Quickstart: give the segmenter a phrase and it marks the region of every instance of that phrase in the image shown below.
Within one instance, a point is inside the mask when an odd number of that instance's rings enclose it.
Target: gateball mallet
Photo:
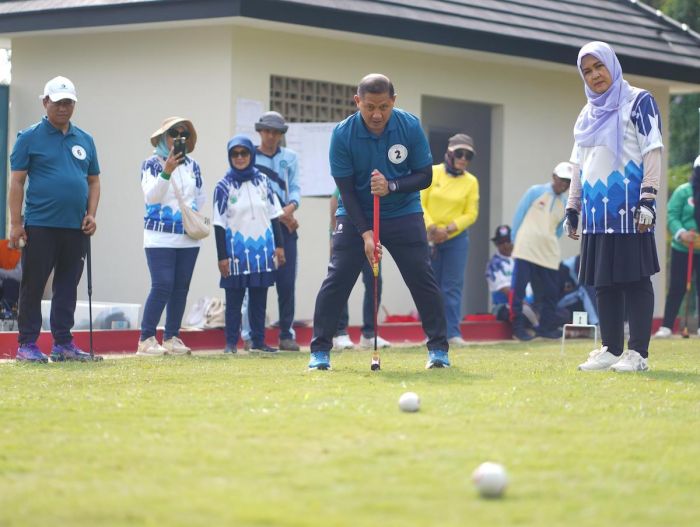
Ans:
[[[689,332],[688,328],[689,322],[689,309],[691,298],[691,292],[693,264],[694,248],[694,243],[690,242],[688,246],[687,279],[686,283],[685,314],[685,321],[682,333],[682,338],[689,338]]]
[[[374,260],[372,268],[374,277],[374,309],[373,313],[374,333],[374,348],[371,365],[371,370],[376,371],[381,369],[380,357],[377,344],[378,328],[378,287],[379,265],[379,255],[378,251],[379,237],[379,227],[380,205],[379,196],[375,194],[373,197],[373,230],[374,252]]]
[[[89,319],[89,348],[90,356],[92,361],[99,361],[103,360],[103,356],[95,356],[93,346],[93,328],[92,305],[92,277],[91,254],[91,237],[87,236],[86,262],[87,270],[87,289],[88,297]]]

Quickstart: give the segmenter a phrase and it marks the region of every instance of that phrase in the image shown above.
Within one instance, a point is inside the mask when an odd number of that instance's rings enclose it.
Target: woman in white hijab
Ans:
[[[579,50],[577,64],[588,102],[581,111],[574,128],[574,145],[571,162],[578,166],[571,184],[564,230],[571,239],[579,239],[579,227],[582,235],[580,283],[595,287],[600,319],[602,347],[591,352],[588,359],[578,367],[581,371],[611,370],[620,372],[648,370],[648,352],[654,303],[654,294],[650,277],[660,270],[653,231],[656,215],[655,199],[659,188],[662,150],[661,123],[658,107],[650,92],[631,86],[624,80],[620,64],[612,48],[604,42],[590,42]],[[628,349],[624,351],[624,320],[629,319],[630,334]]]

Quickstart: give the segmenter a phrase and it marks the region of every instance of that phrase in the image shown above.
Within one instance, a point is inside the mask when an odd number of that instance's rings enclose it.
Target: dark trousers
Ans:
[[[596,296],[600,325],[602,345],[608,347],[608,351],[614,355],[621,355],[624,348],[624,325],[626,314],[628,318],[630,337],[628,343],[628,348],[637,352],[643,357],[648,357],[648,348],[651,332],[654,304],[654,293],[650,278],[646,277],[638,281],[626,283],[620,283],[609,286],[596,287]]]
[[[276,287],[278,298],[279,322],[279,339],[293,339],[294,336],[291,330],[294,318],[295,306],[295,284],[297,268],[297,244],[298,236],[296,232],[290,233],[285,225],[281,225],[283,241],[283,246],[285,253],[285,264],[277,269],[276,276]]]
[[[522,311],[522,306],[526,291],[527,284],[531,283],[536,303],[541,305],[538,331],[545,332],[556,329],[557,321],[555,314],[559,291],[558,276],[558,270],[546,268],[528,261],[515,258],[512,279],[512,293],[511,318],[514,329],[523,329],[526,325],[526,319]]]
[[[156,334],[156,328],[164,309],[166,310],[166,319],[163,339],[167,340],[178,335],[185,309],[190,284],[199,250],[199,246],[190,248],[145,248],[146,256],[151,278],[151,289],[145,304],[141,327],[141,341],[146,340]]]
[[[264,343],[265,319],[268,287],[249,287],[247,290],[249,295],[248,308],[248,315],[251,328],[251,336],[253,347],[258,347]],[[228,346],[235,348],[239,339],[242,315],[242,305],[246,290],[245,288],[225,288],[226,303],[225,310],[225,332],[226,342]]]
[[[686,291],[687,272],[688,264],[688,254],[672,248],[671,256],[670,283],[664,313],[663,326],[667,327],[672,329]],[[698,301],[695,305],[700,305],[700,268],[700,254],[694,254],[693,259],[693,272],[695,273],[696,289],[698,296]],[[686,302],[692,300],[687,297]]]
[[[20,287],[20,282],[11,278],[3,279],[0,285],[0,297],[2,305],[1,305],[0,309],[11,309],[18,304]]]
[[[425,227],[422,214],[412,214],[398,218],[380,220],[380,241],[392,256],[410,292],[420,315],[423,327],[428,339],[427,346],[429,350],[448,350],[444,304],[431,267]],[[362,237],[347,216],[339,216],[337,220],[335,232],[332,237],[332,253],[327,275],[317,296],[314,315],[314,334],[311,344],[311,351],[329,351],[332,347],[332,339],[337,330],[341,313],[366,259]]]
[[[372,268],[368,261],[365,258],[365,263],[362,268],[362,279],[364,287],[363,304],[363,321],[361,331],[362,335],[366,338],[374,338],[374,276]],[[349,324],[349,313],[347,301],[341,314],[336,335],[347,335],[347,328]],[[380,268],[377,287],[378,291],[378,296],[377,305],[379,306],[381,302],[382,281]]]
[[[19,344],[34,343],[40,334],[42,324],[41,303],[44,289],[51,272],[54,272],[52,287],[53,294],[51,303],[50,322],[53,339],[56,344],[66,344],[72,341],[71,330],[74,324],[74,314],[77,298],[77,286],[81,278],[87,246],[87,238],[80,229],[70,229],[26,226],[25,230],[27,234],[27,244],[21,253],[23,274],[20,287],[18,323],[19,334],[18,338]]]

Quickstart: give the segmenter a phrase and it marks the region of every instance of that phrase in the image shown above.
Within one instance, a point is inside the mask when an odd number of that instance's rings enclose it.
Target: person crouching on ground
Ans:
[[[175,188],[193,209],[201,211],[206,199],[203,189],[200,167],[189,155],[194,149],[197,139],[196,131],[191,121],[180,117],[169,117],[163,121],[162,126],[151,135],[150,142],[155,148],[154,154],[142,163],[141,182],[146,208],[144,219],[144,246],[151,279],[151,289],[145,304],[141,327],[141,334],[136,354],[141,356],[182,355],[192,353],[179,337],[179,333],[195,264],[199,253],[201,242],[190,237],[185,231]],[[157,341],[156,328],[164,309],[167,313],[162,347]],[[185,151],[175,150],[174,144],[184,141]]]
[[[283,211],[267,177],[255,167],[255,149],[251,140],[243,135],[237,135],[230,140],[227,147],[230,169],[218,183],[214,192],[214,206],[213,223],[215,231],[218,265],[221,276],[220,287],[224,288],[226,300],[225,317],[226,353],[236,353],[242,318],[241,307],[247,289],[249,297],[248,312],[251,329],[251,351],[274,353],[278,350],[265,344],[265,318],[268,288],[275,283],[276,267],[285,264],[285,256],[279,218]]]

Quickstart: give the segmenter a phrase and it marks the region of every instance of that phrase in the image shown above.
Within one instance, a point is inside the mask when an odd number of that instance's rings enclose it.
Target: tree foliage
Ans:
[[[700,135],[700,94],[693,94],[677,95],[671,100],[669,122],[670,137],[669,162],[672,167],[678,166],[680,172],[684,172],[682,165],[692,162],[700,151],[699,139]],[[695,31],[700,33],[700,0],[650,0],[646,2],[653,7],[659,9],[667,15],[682,23],[686,24]]]

